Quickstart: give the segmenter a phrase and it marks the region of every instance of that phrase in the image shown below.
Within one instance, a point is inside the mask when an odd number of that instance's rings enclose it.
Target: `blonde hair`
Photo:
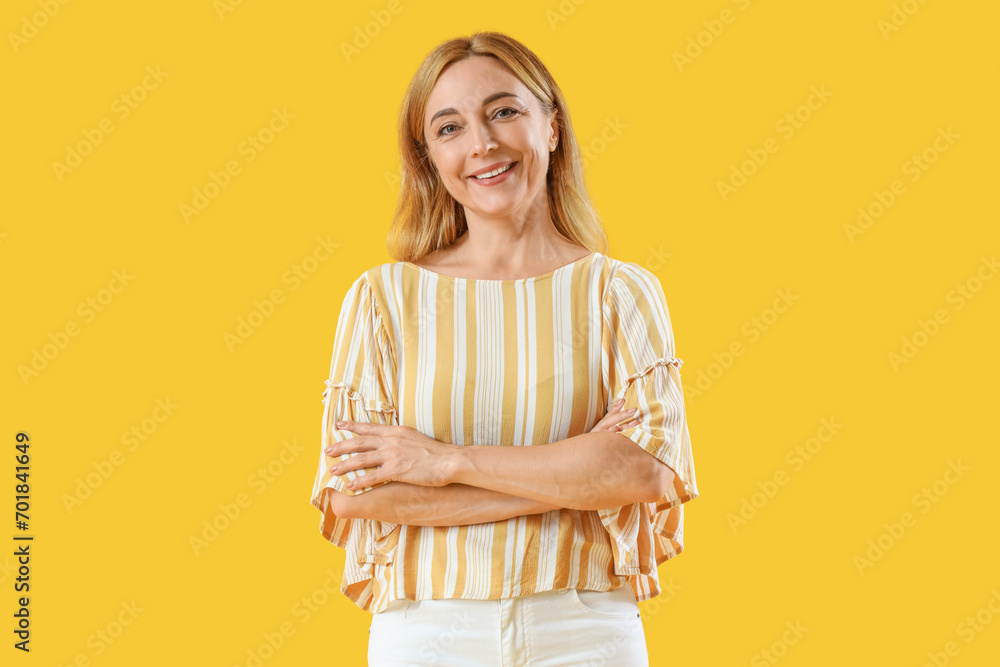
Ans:
[[[467,37],[458,38],[442,43],[425,58],[410,83],[401,105],[399,120],[399,143],[401,166],[401,191],[387,241],[388,254],[396,261],[417,261],[429,253],[452,244],[467,228],[464,208],[448,192],[429,159],[423,134],[424,118],[430,93],[440,73],[450,64],[477,55],[494,57],[532,92],[547,114],[557,113],[558,145],[551,155],[546,187],[548,204],[557,231],[567,239],[592,251],[607,254],[608,239],[599,217],[590,201],[583,180],[582,165],[565,98],[548,70],[533,52],[516,40],[500,32],[480,32]]]

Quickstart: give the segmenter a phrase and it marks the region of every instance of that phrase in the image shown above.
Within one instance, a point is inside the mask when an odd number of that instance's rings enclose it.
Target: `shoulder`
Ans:
[[[627,293],[631,293],[636,297],[643,295],[648,299],[657,300],[662,297],[663,289],[660,279],[651,270],[636,262],[620,260],[609,257],[605,258],[607,275],[605,296]]]
[[[368,291],[377,294],[384,294],[387,287],[391,286],[404,264],[403,262],[387,262],[370,267],[358,274],[351,284],[351,291]]]
[[[381,282],[381,275],[386,268],[395,265],[392,263],[383,263],[368,268],[358,274],[355,280],[355,284],[367,284],[371,285]]]
[[[641,320],[666,326],[670,321],[669,307],[661,281],[651,270],[636,262],[616,260],[612,260],[613,265],[606,285],[603,300],[604,318],[612,322],[635,321]]]
[[[359,310],[377,306],[380,294],[384,294],[382,274],[382,268],[388,264],[373,266],[356,275],[343,293],[343,310]]]
[[[404,262],[385,262],[370,267],[357,275],[348,291],[358,299],[364,299],[375,312],[392,312],[394,303],[398,302],[402,295],[409,293],[410,289],[406,284],[414,279],[415,272],[406,267]]]
[[[613,278],[621,280],[638,280],[659,282],[659,278],[650,270],[638,262],[608,258],[613,274]]]

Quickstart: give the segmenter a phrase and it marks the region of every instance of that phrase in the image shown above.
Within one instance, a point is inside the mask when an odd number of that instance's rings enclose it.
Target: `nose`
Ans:
[[[498,148],[498,143],[492,136],[489,124],[476,124],[471,130],[472,141],[471,150],[473,156],[478,156],[486,154],[493,148]]]

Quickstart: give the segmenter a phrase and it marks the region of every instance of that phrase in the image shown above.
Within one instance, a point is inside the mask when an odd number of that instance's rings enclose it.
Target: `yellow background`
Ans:
[[[442,40],[482,29],[505,30],[537,52],[564,89],[579,142],[591,150],[586,182],[610,234],[611,256],[653,269],[665,288],[687,389],[706,377],[687,407],[701,497],[686,506],[686,552],[659,569],[668,594],[641,604],[652,665],[923,665],[931,652],[954,666],[990,665],[999,651],[1000,580],[997,564],[996,332],[1000,279],[975,281],[1000,248],[997,202],[997,5],[983,2],[624,2],[407,2],[349,62],[341,51],[388,2],[323,3],[243,1],[222,12],[218,3],[69,2],[48,18],[54,0],[4,2],[2,64],[4,146],[0,251],[4,306],[2,412],[5,543],[0,563],[5,664],[178,665],[247,665],[274,634],[289,631],[263,665],[364,665],[370,617],[336,591],[345,555],[318,534],[319,514],[309,503],[320,438],[321,400],[340,302],[354,277],[388,258],[384,242],[397,194],[396,118],[404,89],[423,56]],[[13,463],[15,433],[31,435],[31,654],[14,650]],[[179,210],[233,159],[241,171],[188,223]],[[232,351],[223,337],[276,289],[284,301]],[[852,242],[845,228],[898,179],[905,190]],[[250,502],[199,552],[188,542],[243,493]],[[115,127],[67,174],[52,167],[104,122]],[[275,108],[294,116],[252,160],[241,144],[268,126]],[[774,152],[725,198],[718,186],[768,141]],[[319,237],[339,246],[300,283],[287,279],[317,248]],[[801,466],[793,452],[820,433],[824,418],[842,426]],[[67,506],[81,479],[110,464],[112,472],[81,502]],[[51,357],[35,376],[21,373],[47,344]],[[921,344],[907,364],[892,364],[905,339]],[[769,313],[780,289],[798,296],[782,314]],[[935,161],[915,180],[911,160],[925,152]],[[803,120],[791,136],[778,121],[797,112]],[[122,435],[145,424],[148,432],[130,448]],[[954,140],[937,154],[934,139],[949,127]],[[863,568],[870,541],[888,547]],[[893,537],[888,529],[907,512],[914,519]],[[158,423],[157,399],[178,406]],[[60,333],[75,322],[80,329],[59,348]],[[951,461],[968,469],[959,477],[946,473]],[[112,278],[122,268],[131,277],[123,288]],[[959,284],[974,297],[958,303]],[[86,299],[106,300],[89,314]],[[810,87],[831,93],[821,104]]]

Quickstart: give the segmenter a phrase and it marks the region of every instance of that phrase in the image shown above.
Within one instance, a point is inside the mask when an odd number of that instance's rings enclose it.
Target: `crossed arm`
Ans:
[[[672,482],[675,472],[626,437],[613,431],[596,430],[554,443],[528,447],[503,447],[479,446],[457,447],[442,467],[447,483],[441,486],[426,486],[393,481],[352,497],[334,491],[331,499],[333,511],[339,516],[413,525],[448,526],[495,521],[562,508],[592,510],[617,507],[639,502],[656,502]]]

